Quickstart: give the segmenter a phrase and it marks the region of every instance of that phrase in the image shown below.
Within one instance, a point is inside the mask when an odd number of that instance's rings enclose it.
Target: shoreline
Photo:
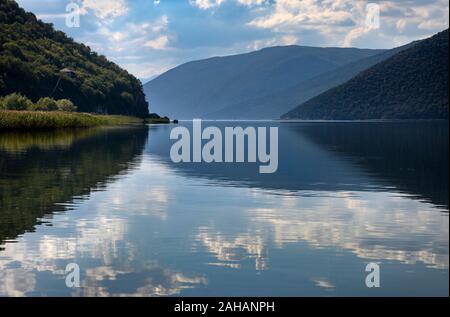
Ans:
[[[120,115],[102,115],[87,113],[67,112],[55,111],[51,112],[35,111],[22,111],[0,110],[0,130],[10,130],[15,129],[19,130],[40,129],[80,128],[84,128],[106,126],[135,126],[149,124],[169,124],[171,121],[165,118],[142,118]]]

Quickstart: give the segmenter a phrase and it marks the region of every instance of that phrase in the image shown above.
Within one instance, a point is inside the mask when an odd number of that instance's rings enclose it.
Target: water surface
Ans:
[[[0,132],[0,296],[344,296],[348,295],[377,296],[432,295],[448,296],[449,229],[448,214],[448,122],[364,122],[346,123],[204,122],[203,125],[234,126],[279,126],[279,168],[276,174],[258,174],[259,164],[176,164],[171,162],[169,133],[173,126],[49,132]],[[65,266],[76,262],[81,268],[81,288],[70,289],[65,286]],[[365,266],[371,262],[379,263],[381,270],[381,288],[367,289]],[[192,123],[181,123],[190,128]]]

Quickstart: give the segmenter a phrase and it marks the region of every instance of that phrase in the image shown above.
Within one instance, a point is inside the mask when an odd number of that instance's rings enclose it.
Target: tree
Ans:
[[[74,112],[78,109],[77,108],[70,100],[66,99],[61,99],[56,102],[57,104],[58,110],[68,112]]]
[[[39,99],[39,100],[34,107],[34,110],[41,111],[53,111],[58,110],[58,105],[56,101],[52,98],[47,97]]]
[[[0,108],[7,110],[25,110],[30,109],[33,107],[33,103],[26,97],[22,95],[17,93],[13,93],[13,94],[8,95],[2,99]]]

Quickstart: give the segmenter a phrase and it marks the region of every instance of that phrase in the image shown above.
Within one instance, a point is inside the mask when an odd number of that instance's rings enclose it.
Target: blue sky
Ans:
[[[17,0],[20,5],[43,20],[54,24],[56,28],[64,31],[79,42],[85,43],[143,80],[153,77],[184,62],[203,58],[248,52],[269,46],[295,44],[299,45],[377,48],[390,48],[429,36],[448,27],[449,23],[449,0],[417,0],[383,1],[347,0],[71,0],[79,6],[80,28],[66,27],[66,6],[72,1],[68,0]],[[379,26],[367,22],[369,1],[378,4],[380,15]]]

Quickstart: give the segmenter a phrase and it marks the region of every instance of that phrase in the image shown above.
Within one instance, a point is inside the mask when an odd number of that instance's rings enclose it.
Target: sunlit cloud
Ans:
[[[91,11],[92,11],[95,16],[102,19],[113,18],[125,15],[129,12],[129,6],[125,0],[81,0],[81,6],[80,11],[82,14],[86,14]]]
[[[218,7],[226,0],[189,0],[191,4],[199,8],[204,10],[216,7]]]
[[[167,49],[168,43],[169,45],[169,40],[168,36],[164,35],[160,36],[155,39],[149,41],[144,44],[144,46],[157,50],[162,50]]]

